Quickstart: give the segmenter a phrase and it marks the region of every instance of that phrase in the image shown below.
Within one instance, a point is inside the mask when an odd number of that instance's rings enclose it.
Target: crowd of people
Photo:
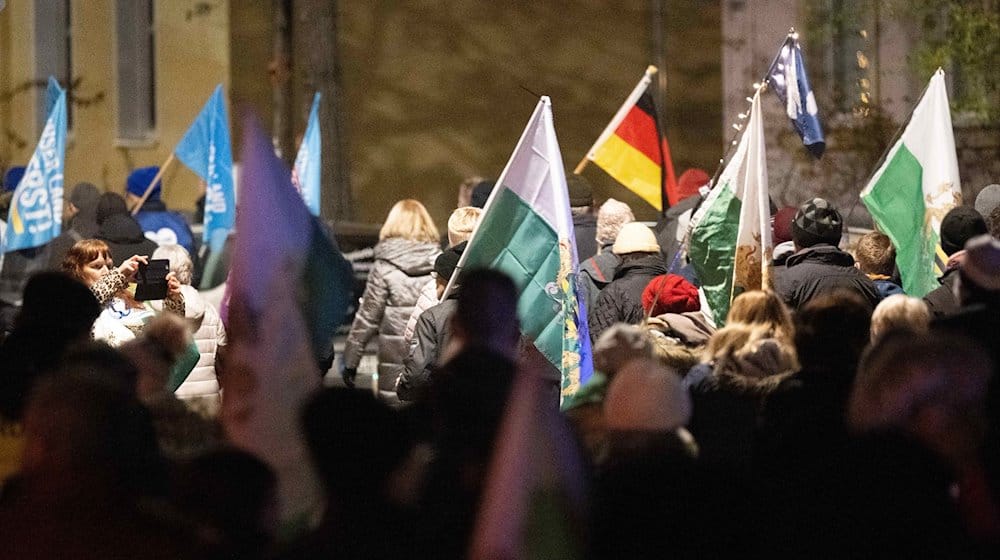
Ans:
[[[158,185],[136,217],[129,212],[157,171],[145,167],[128,181],[129,200],[82,182],[67,196],[64,234],[41,249],[8,253],[0,273],[3,327],[0,369],[0,558],[464,558],[477,548],[486,492],[498,470],[497,447],[520,379],[535,380],[565,449],[526,504],[509,504],[524,517],[518,548],[547,558],[552,533],[579,558],[683,557],[996,558],[1000,551],[1000,185],[983,188],[975,205],[951,209],[940,225],[941,250],[947,257],[939,288],[927,294],[905,294],[892,240],[876,230],[848,242],[842,213],[822,197],[773,211],[773,285],[737,294],[723,318],[706,313],[697,275],[684,259],[684,237],[707,174],[692,169],[680,177],[687,197],[652,228],[636,221],[628,205],[612,198],[597,207],[587,180],[574,175],[568,186],[580,266],[577,282],[588,316],[594,372],[575,394],[560,401],[560,375],[520,332],[515,282],[498,271],[457,267],[495,183],[477,177],[464,185],[443,237],[420,201],[408,199],[395,203],[381,228],[372,269],[337,365],[297,413],[301,434],[322,487],[322,511],[311,519],[284,520],[279,511],[280,476],[272,464],[230,442],[221,410],[228,383],[241,384],[248,373],[214,304],[192,285],[201,268],[189,226],[160,202]],[[169,260],[166,297],[140,301],[131,286],[140,267],[151,259]],[[377,345],[375,372],[358,374],[372,341]]]

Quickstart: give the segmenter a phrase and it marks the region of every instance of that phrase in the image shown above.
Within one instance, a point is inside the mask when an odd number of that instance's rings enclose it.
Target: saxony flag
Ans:
[[[861,199],[870,212],[877,227],[889,237],[897,250],[896,262],[902,277],[904,291],[911,296],[922,297],[939,285],[936,279],[942,272],[947,258],[939,247],[940,222],[950,209],[961,203],[961,187],[949,106],[943,70],[939,69],[934,75],[912,114],[899,139],[892,147],[861,194]]]
[[[650,66],[643,77],[588,152],[583,163],[590,159],[620,183],[634,192],[657,210],[663,210],[666,197],[669,205],[676,203],[676,181],[668,145],[660,127],[652,96],[648,90],[652,75],[657,71],[655,66]],[[577,168],[576,174],[582,170],[582,165]]]
[[[759,289],[770,285],[770,269],[773,248],[771,234],[765,145],[760,105],[760,92],[759,88],[752,101],[749,121],[734,155],[727,165],[716,184],[692,219],[692,228],[688,250],[690,261],[702,283],[701,289],[708,308],[703,307],[704,314],[717,325],[722,327],[733,298],[744,291]]]
[[[481,218],[456,269],[493,268],[510,276],[519,292],[518,311],[522,332],[561,374],[563,396],[571,396],[581,383],[588,379],[592,370],[586,315],[577,282],[578,262],[564,168],[554,128],[549,97],[542,97],[486,204]]]

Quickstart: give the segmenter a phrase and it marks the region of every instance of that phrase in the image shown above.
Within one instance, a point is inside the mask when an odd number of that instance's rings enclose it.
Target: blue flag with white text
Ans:
[[[179,160],[205,181],[206,191],[203,241],[215,252],[219,251],[235,223],[235,195],[232,170],[232,155],[227,114],[223,98],[222,86],[219,84],[173,152]]]
[[[65,90],[58,89],[58,93],[49,113],[37,146],[13,195],[8,216],[4,252],[37,247],[44,245],[60,234],[63,202],[63,184],[67,119]]]
[[[809,82],[797,36],[793,34],[788,37],[782,46],[778,56],[768,73],[768,84],[785,107],[786,113],[808,151],[817,159],[821,157],[825,150],[825,141],[823,131],[818,116],[818,107]]]
[[[303,198],[310,212],[315,216],[319,216],[320,212],[321,153],[321,140],[319,118],[319,106],[321,94],[316,91],[313,101],[307,125],[292,171],[292,182]]]

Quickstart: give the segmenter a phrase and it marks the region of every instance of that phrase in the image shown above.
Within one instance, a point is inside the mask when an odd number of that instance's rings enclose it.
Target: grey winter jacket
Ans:
[[[379,387],[384,390],[393,391],[396,378],[409,349],[403,335],[404,329],[424,285],[430,277],[434,260],[440,252],[438,244],[417,242],[400,238],[389,238],[375,246],[375,263],[370,272],[362,300],[347,338],[343,359],[345,368],[357,368],[367,343],[377,332],[378,336]]]
[[[454,289],[449,298],[425,311],[418,320],[414,335],[415,344],[406,360],[396,388],[399,399],[403,401],[419,400],[427,395],[433,370],[437,367],[442,353],[451,339],[451,318],[457,307],[457,293]]]

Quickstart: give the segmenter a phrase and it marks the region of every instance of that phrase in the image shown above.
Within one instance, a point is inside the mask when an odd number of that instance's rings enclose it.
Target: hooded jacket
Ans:
[[[441,354],[450,342],[452,334],[451,318],[457,308],[458,290],[453,290],[447,299],[427,309],[418,319],[414,334],[415,344],[406,359],[397,386],[397,396],[404,401],[419,400],[427,395],[433,371],[440,363]]]
[[[178,244],[184,247],[190,255],[196,255],[193,233],[185,218],[178,212],[168,210],[162,201],[158,199],[147,201],[135,217],[146,237],[152,239],[160,245]]]
[[[642,292],[653,277],[666,273],[666,269],[662,256],[658,254],[651,254],[634,260],[623,262],[616,273],[613,281],[602,290],[593,309],[589,309],[589,327],[592,341],[596,341],[603,331],[614,324],[620,322],[632,324],[640,324],[645,316],[642,304]]]
[[[790,308],[798,309],[817,296],[840,289],[844,289],[856,292],[866,300],[873,310],[881,299],[874,284],[867,276],[854,266],[854,257],[832,245],[818,244],[789,256],[784,267],[779,269],[775,275],[775,290]]]
[[[614,279],[617,269],[621,262],[620,258],[611,251],[613,243],[602,246],[599,253],[585,260],[581,260],[580,269],[583,284],[586,290],[585,299],[588,310],[595,307],[600,292]]]
[[[126,259],[134,255],[150,255],[158,247],[155,242],[145,238],[141,228],[138,223],[129,212],[124,199],[116,193],[106,192],[99,197],[96,212],[96,222],[98,226],[96,238],[106,242],[109,247],[114,266],[118,266]]]
[[[405,326],[419,297],[422,288],[430,277],[434,260],[440,252],[437,244],[414,241],[401,238],[390,238],[379,243],[375,248],[375,263],[369,274],[368,281],[358,310],[347,338],[343,360],[345,368],[357,368],[369,340],[377,333],[378,339],[379,385],[383,390],[392,391],[403,361],[407,357],[409,348],[403,336]]]

